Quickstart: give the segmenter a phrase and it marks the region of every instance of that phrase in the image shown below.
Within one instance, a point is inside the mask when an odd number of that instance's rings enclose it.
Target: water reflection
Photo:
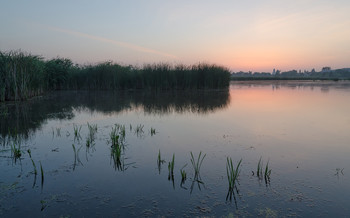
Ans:
[[[203,114],[212,113],[218,110],[225,108],[229,105],[229,93],[226,88],[225,90],[207,91],[202,90],[198,91],[170,91],[159,93],[139,91],[107,92],[96,92],[80,91],[82,92],[68,91],[56,92],[48,95],[23,102],[17,102],[2,104],[0,108],[0,136],[5,137],[9,135],[9,131],[14,131],[26,140],[32,133],[41,128],[41,126],[46,120],[51,119],[68,120],[74,118],[74,110],[80,111],[86,108],[92,112],[100,112],[105,114],[116,113],[138,109],[142,109],[145,114],[153,114],[164,115],[172,113],[194,113]],[[60,134],[59,130],[56,130],[56,134]],[[76,138],[80,138],[77,133]],[[142,130],[137,133],[141,134]]]
[[[234,81],[236,82],[231,82],[231,86],[243,88],[254,88],[270,86],[273,90],[278,90],[282,88],[286,88],[294,90],[302,89],[319,90],[322,92],[326,93],[330,91],[330,89],[334,89],[349,90],[350,86],[350,83],[347,81],[336,81],[338,82],[330,81]]]

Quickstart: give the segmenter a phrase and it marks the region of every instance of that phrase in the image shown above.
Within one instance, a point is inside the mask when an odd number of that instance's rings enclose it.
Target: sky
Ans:
[[[42,56],[47,59],[58,57],[68,58],[79,64],[91,64],[107,61],[113,61],[120,64],[141,66],[146,63],[156,63],[165,62],[173,64],[194,64],[203,62],[222,65],[233,71],[248,71],[271,72],[275,68],[283,71],[295,69],[302,70],[320,69],[326,65],[334,69],[350,67],[350,0],[215,0],[178,0],[174,1],[156,0],[62,0],[58,1],[48,0],[0,0],[0,51],[20,50]]]

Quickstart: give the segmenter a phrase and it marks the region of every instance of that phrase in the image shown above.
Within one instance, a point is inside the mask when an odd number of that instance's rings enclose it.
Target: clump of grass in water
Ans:
[[[81,129],[82,126],[80,126],[78,127],[77,125],[73,124],[74,138],[74,140],[78,140],[78,142],[81,138],[81,137],[80,133]]]
[[[227,170],[227,176],[229,184],[229,191],[233,191],[240,172],[239,168],[242,161],[242,159],[239,161],[235,169],[234,165],[233,167],[232,159],[228,157],[227,158],[226,168]]]
[[[115,124],[114,129],[112,126],[112,131],[110,135],[111,137],[113,133],[113,136],[119,135],[119,138],[121,143],[125,141],[126,134],[125,125],[117,124]]]
[[[168,163],[168,167],[169,173],[168,179],[172,178],[173,180],[174,176],[174,172],[175,158],[175,154],[173,154],[172,161]]]
[[[164,161],[161,157],[160,148],[159,151],[157,159],[157,163],[159,174],[160,174],[161,169],[161,165],[166,162],[165,161],[165,159]]]
[[[90,125],[88,122],[87,124],[89,132],[86,142],[86,147],[89,148],[93,145],[95,138],[95,136],[97,132],[97,124],[93,125]]]
[[[265,167],[265,171],[263,171],[263,164],[262,157],[260,157],[257,168],[257,172],[256,173],[259,179],[262,180],[264,178],[266,183],[269,183],[270,181],[271,169],[269,169],[269,160],[268,160],[266,165]]]
[[[114,164],[114,168],[119,170],[121,171],[125,171],[127,168],[125,163],[124,165],[124,159],[122,155],[122,151],[124,150],[125,130],[125,126],[123,125],[116,124],[114,128],[112,128],[112,130],[110,134],[111,146],[111,160],[112,158]]]
[[[144,132],[144,131],[143,129],[144,125],[139,124],[141,125],[136,126],[135,133],[137,136],[138,137],[142,137]]]
[[[156,134],[156,130],[155,129],[151,127],[150,134],[152,136]]]
[[[13,156],[13,157],[15,160],[15,161],[21,157],[22,153],[20,144],[19,142],[18,147],[16,147],[16,143],[14,141],[11,147],[11,149]]]
[[[114,163],[115,169],[116,169],[120,170],[119,169],[123,171],[123,164],[121,156],[122,154],[122,149],[120,145],[119,144],[115,144],[115,145],[111,147],[111,158],[112,158]]]
[[[188,165],[186,164],[180,169],[181,179],[182,177],[181,181],[182,185],[184,183],[187,177],[187,174],[185,170],[183,169]]]
[[[116,125],[112,130],[110,134],[111,146],[112,147],[120,147],[124,148],[125,132],[126,131],[120,131],[120,127]],[[124,128],[123,128],[124,130],[126,129]]]
[[[197,161],[195,159],[192,152],[191,153],[191,163],[193,167],[195,173],[194,174],[194,180],[197,181],[201,182],[200,171],[201,166],[206,155],[205,153],[202,157],[202,152],[199,153]]]
[[[271,169],[269,169],[269,160],[268,160],[266,165],[264,174],[265,182],[270,182]]]
[[[62,128],[58,127],[56,129],[56,134],[59,138],[61,135],[61,129]]]

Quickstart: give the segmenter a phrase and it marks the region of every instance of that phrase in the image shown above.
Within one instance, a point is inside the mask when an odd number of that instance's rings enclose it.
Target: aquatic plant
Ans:
[[[156,130],[155,129],[151,127],[150,134],[152,136],[156,134]]]
[[[82,127],[80,124],[79,128],[77,125],[73,124],[74,139],[74,140],[78,140],[78,142],[81,138],[80,132]]]
[[[44,172],[42,166],[41,161],[38,163],[40,163],[41,177],[41,187],[43,187],[44,181]]]
[[[117,128],[115,127],[113,128],[112,129],[112,130],[110,134],[111,145],[112,149],[114,147],[120,147],[121,145],[119,138],[120,138],[119,133],[118,135]]]
[[[257,172],[256,173],[259,178],[262,178],[262,172],[263,174],[262,165],[263,165],[262,161],[262,157],[260,157],[257,167]]]
[[[196,180],[200,181],[201,177],[200,179],[200,169],[204,159],[206,155],[205,153],[202,157],[202,152],[200,152],[198,156],[197,161],[195,159],[192,152],[190,152],[191,156],[191,159],[190,160],[194,170],[194,180]]]
[[[174,175],[174,170],[175,158],[175,154],[173,154],[172,161],[168,163],[169,177],[170,179],[170,175],[173,179]]]
[[[44,92],[45,87],[44,72],[44,62],[41,57],[29,54],[20,51],[0,52],[0,102],[4,101],[13,100],[17,101],[20,100],[24,100],[29,98],[40,94]]]
[[[113,128],[112,126],[112,132],[111,130],[110,137],[113,145],[115,143],[119,143],[123,145],[124,147],[125,138],[126,136],[125,125],[115,124]],[[117,137],[118,139],[116,142]]]
[[[262,157],[260,157],[257,168],[257,172],[256,173],[259,179],[262,180],[264,177],[265,182],[268,183],[270,182],[271,169],[269,167],[269,159],[267,162],[265,166],[265,170],[263,172],[263,164]]]
[[[182,177],[181,182],[184,183],[187,177],[187,174],[185,170],[183,169],[188,165],[186,164],[180,169],[181,179]]]
[[[82,161],[81,163],[79,156],[79,152],[82,147],[80,147],[77,151],[75,146],[73,143],[72,146],[74,153],[74,158],[73,171],[74,171],[78,161],[78,165],[80,163],[82,166]]]
[[[142,124],[138,125],[137,124],[135,131],[135,135],[136,133],[137,137],[142,137],[144,132],[143,127],[144,129],[144,125],[140,125]]]
[[[339,176],[339,173],[341,173],[341,175],[345,175],[344,174],[343,170],[344,172],[344,168],[336,168],[336,173],[333,175]]]
[[[157,164],[159,175],[161,170],[161,165],[166,162],[165,161],[165,159],[164,161],[161,157],[160,148],[158,153],[157,160]]]
[[[123,172],[123,168],[122,153],[122,149],[120,145],[118,144],[116,144],[111,147],[111,159],[113,160],[115,169],[122,170]]]
[[[226,169],[227,171],[227,177],[229,185],[229,191],[233,191],[237,180],[240,172],[240,168],[239,170],[242,160],[242,158],[238,163],[236,167],[235,168],[230,157],[227,157]]]
[[[265,168],[264,177],[266,182],[269,182],[270,181],[271,169],[269,169],[269,160],[268,160]]]
[[[97,132],[97,124],[93,125],[90,125],[88,122],[87,124],[89,132],[88,136],[86,140],[86,147],[89,148],[93,145],[95,138],[95,136]]]
[[[31,150],[29,148],[27,151],[32,162],[32,163],[34,170],[34,174],[37,175],[37,171],[35,163],[32,158],[31,154]]]
[[[59,138],[61,135],[61,128],[60,127],[56,127],[56,134]]]
[[[21,157],[22,153],[20,143],[18,143],[18,147],[16,147],[16,142],[13,142],[12,147],[11,145],[11,150],[13,157],[15,160],[15,161]]]

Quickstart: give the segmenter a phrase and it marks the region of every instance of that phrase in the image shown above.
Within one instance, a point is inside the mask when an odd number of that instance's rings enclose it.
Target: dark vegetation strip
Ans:
[[[199,64],[190,66],[179,64],[174,66],[166,63],[145,65],[143,68],[136,68],[132,66],[123,66],[110,62],[101,63],[96,65],[82,66],[74,65],[71,60],[63,58],[57,58],[46,61],[42,57],[18,51],[0,52],[0,101],[19,100],[24,100],[51,90],[114,90],[137,89],[162,90],[181,89],[211,89],[228,88],[230,79],[230,73],[228,69],[224,67],[210,64]]]

